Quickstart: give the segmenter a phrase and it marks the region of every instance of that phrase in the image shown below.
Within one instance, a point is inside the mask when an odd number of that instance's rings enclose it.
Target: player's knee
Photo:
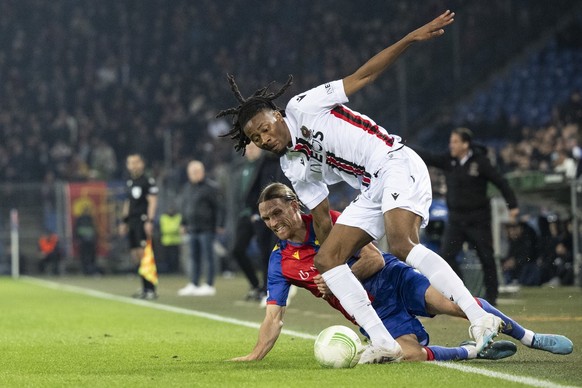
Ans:
[[[314,258],[314,264],[317,269],[320,273],[323,273],[333,268],[338,265],[333,259],[333,256],[320,252],[319,251]]]
[[[426,351],[423,347],[419,346],[415,347],[408,347],[404,349],[403,348],[404,356],[404,360],[407,361],[425,361],[427,360],[427,356]]]

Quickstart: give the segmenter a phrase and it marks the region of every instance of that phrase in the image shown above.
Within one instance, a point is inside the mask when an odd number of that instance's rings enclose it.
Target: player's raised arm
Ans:
[[[252,352],[247,355],[231,359],[230,361],[257,361],[263,359],[273,347],[281,332],[283,324],[283,317],[285,308],[277,305],[267,305],[265,318],[260,327],[258,340]]]
[[[444,27],[450,24],[454,21],[455,13],[448,10],[430,22],[406,35],[405,37],[378,53],[352,74],[343,79],[345,94],[349,96],[375,80],[383,72],[407,49],[409,45],[415,42],[427,40],[440,36],[444,34]]]

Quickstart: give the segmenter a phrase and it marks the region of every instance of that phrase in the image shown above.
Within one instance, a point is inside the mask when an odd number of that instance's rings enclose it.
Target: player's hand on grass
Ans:
[[[431,39],[440,36],[444,34],[444,27],[448,26],[449,24],[453,23],[454,19],[455,13],[448,10],[430,22],[408,34],[409,38],[414,41],[423,41]]]
[[[256,360],[257,359],[250,354],[249,355],[238,357],[233,358],[227,361],[237,362],[241,362],[256,361]]]
[[[321,275],[317,274],[313,279],[319,290],[321,294],[322,292],[322,297],[327,300],[330,297],[334,295],[328,287]]]

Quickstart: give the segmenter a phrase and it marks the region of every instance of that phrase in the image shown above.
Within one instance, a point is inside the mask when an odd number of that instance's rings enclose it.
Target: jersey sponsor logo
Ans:
[[[304,281],[309,279],[310,275],[310,272],[316,273],[317,269],[313,266],[312,265],[309,269],[305,270],[302,269],[298,271],[298,276],[299,274],[300,279]]]
[[[392,193],[391,195],[395,201],[396,200],[397,200],[399,196],[399,193]]]
[[[307,94],[301,94],[303,95],[299,95],[296,100],[297,102],[301,102],[302,100],[306,95]]]
[[[142,195],[142,188],[139,186],[135,186],[131,188],[131,194],[134,199],[139,199]]]
[[[334,92],[334,90],[331,84],[329,83],[327,84],[325,84],[325,89],[327,94],[330,95]]]

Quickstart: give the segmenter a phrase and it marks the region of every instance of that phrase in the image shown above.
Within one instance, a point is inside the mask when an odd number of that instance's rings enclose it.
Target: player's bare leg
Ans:
[[[438,291],[432,286],[429,286],[425,294],[426,312],[432,315],[447,315],[462,318],[466,318],[466,315],[458,305],[446,298]]]
[[[372,344],[366,348],[361,357],[360,363],[382,363],[401,360],[402,355],[402,349],[389,333],[373,308],[366,292],[362,285],[353,274],[345,261],[358,250],[371,241],[371,237],[361,229],[340,224],[336,224],[319,250],[314,259],[315,266],[317,267],[331,292],[339,299],[344,308],[370,336]]]
[[[431,284],[441,293],[459,305],[471,323],[470,334],[475,340],[478,352],[480,352],[489,344],[502,328],[503,321],[498,317],[484,311],[477,303],[460,278],[451,268],[448,263],[437,254],[420,244],[419,231],[422,219],[419,215],[405,209],[395,208],[384,213],[384,220],[389,248],[396,257],[417,269],[428,278]]]

